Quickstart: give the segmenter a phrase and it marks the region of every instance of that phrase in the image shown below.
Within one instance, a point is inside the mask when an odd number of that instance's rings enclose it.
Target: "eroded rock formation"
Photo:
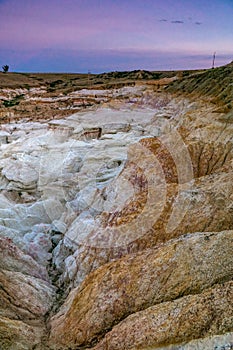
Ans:
[[[233,344],[233,306],[232,302],[233,244],[233,191],[232,172],[233,158],[232,123],[208,101],[195,101],[162,92],[155,92],[151,86],[140,85],[116,90],[80,91],[72,95],[73,100],[93,98],[94,107],[61,119],[3,124],[1,133],[0,176],[0,347],[7,350],[36,349],[79,349],[92,348],[97,350],[132,349],[209,349]]]

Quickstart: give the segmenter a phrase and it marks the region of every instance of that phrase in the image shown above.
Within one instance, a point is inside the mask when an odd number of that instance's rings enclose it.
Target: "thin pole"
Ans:
[[[216,52],[214,52],[213,57],[212,69],[214,69],[215,65]]]

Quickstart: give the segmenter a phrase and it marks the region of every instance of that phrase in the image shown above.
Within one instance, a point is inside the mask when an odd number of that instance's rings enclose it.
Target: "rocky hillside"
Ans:
[[[168,86],[167,90],[171,92],[178,92],[182,94],[192,95],[199,98],[208,97],[210,101],[215,103],[220,106],[220,110],[225,111],[232,110],[233,106],[233,61],[231,63],[225,66],[214,69],[201,72],[198,74],[190,75],[184,79],[179,80]]]
[[[156,76],[152,73],[137,71],[126,77],[124,72],[105,75],[97,79],[127,79],[126,86],[121,81],[117,87],[92,89],[87,85],[68,92],[48,91],[46,85],[28,86],[6,86],[1,89],[2,111],[7,114],[1,119],[0,148],[0,348],[6,350],[73,350],[82,349],[105,350],[150,350],[154,349],[175,350],[233,349],[233,125],[231,121],[230,77],[233,69],[230,65],[205,72],[173,73],[169,76]],[[219,75],[223,83],[222,88],[228,97],[222,99],[213,92],[213,81],[220,82]],[[34,115],[35,107],[42,108]],[[204,85],[209,87],[203,92]]]

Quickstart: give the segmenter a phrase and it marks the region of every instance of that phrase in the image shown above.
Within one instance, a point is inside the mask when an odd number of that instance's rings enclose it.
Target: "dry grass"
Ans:
[[[39,87],[43,86],[46,87],[48,93],[69,93],[73,91],[85,88],[106,89],[116,87],[118,88],[127,85],[133,85],[137,82],[144,81],[152,81],[167,78],[171,78],[180,74],[180,72],[176,71],[165,71],[153,72],[142,70],[134,70],[136,71],[115,72],[96,74],[77,74],[55,73],[4,73],[0,72],[0,88],[10,88],[14,89],[19,88],[26,88]],[[183,71],[181,74],[186,76],[192,74],[194,71]]]
[[[213,69],[208,70],[200,73],[174,82],[167,87],[167,91],[197,97],[206,97],[212,102],[216,103],[224,112],[233,109],[233,62],[228,65]]]

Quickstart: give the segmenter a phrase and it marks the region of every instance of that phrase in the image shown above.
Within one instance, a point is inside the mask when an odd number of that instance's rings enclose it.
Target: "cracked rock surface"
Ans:
[[[93,348],[97,350],[138,349],[142,350],[157,349],[210,349],[233,344],[233,196],[233,125],[210,103],[174,96],[165,92],[156,93],[150,86],[139,86],[100,91],[82,90],[73,95],[82,98],[92,97],[94,107],[59,119],[2,124],[0,162],[0,348],[6,350],[37,349],[60,350]]]

